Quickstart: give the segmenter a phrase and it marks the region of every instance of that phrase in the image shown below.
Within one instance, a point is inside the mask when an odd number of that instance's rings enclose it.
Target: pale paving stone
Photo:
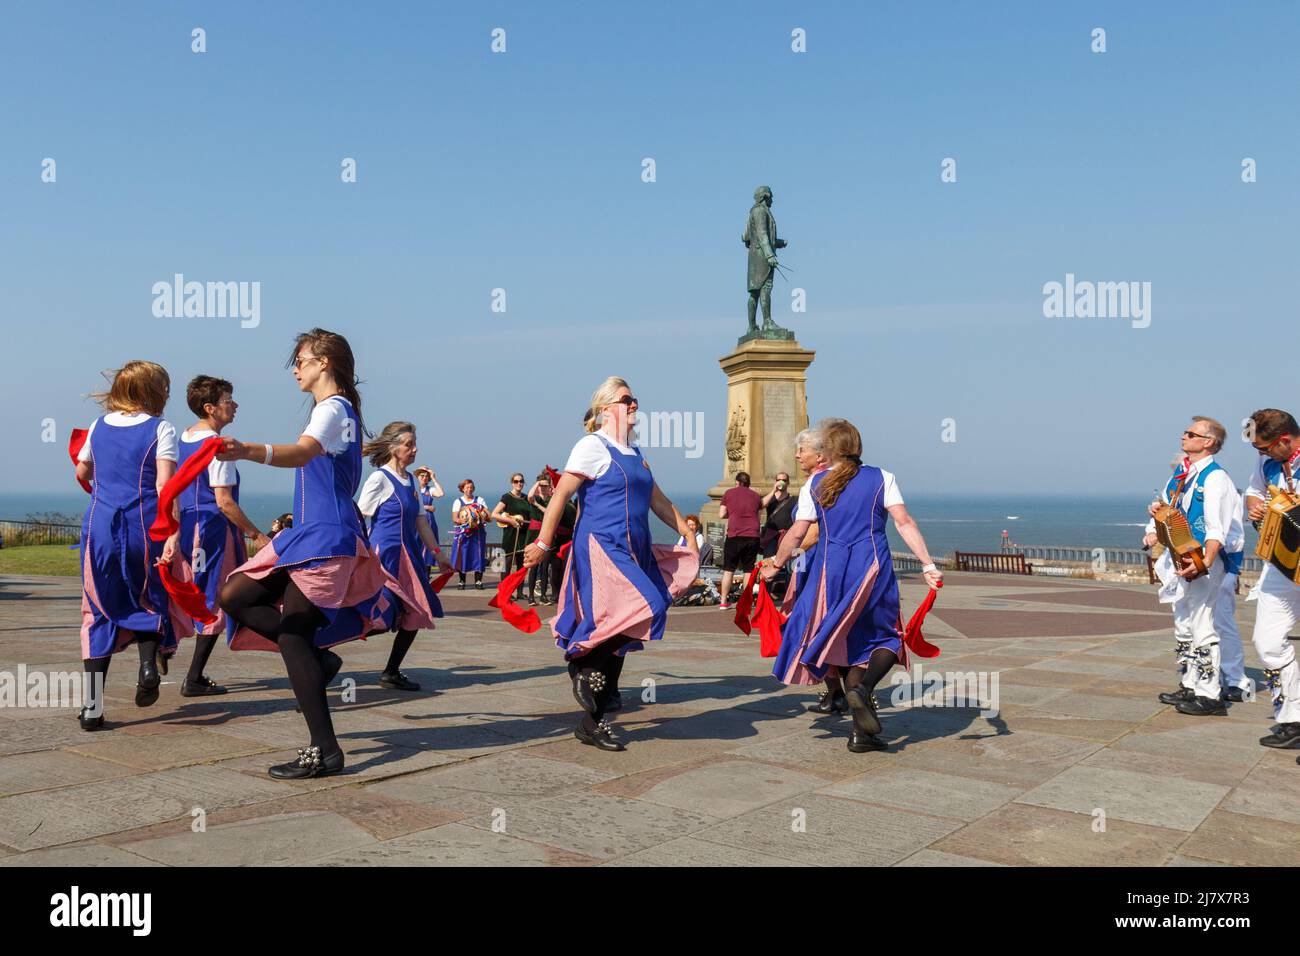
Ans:
[[[1131,750],[1121,750],[1108,748],[1099,751],[1085,759],[1079,766],[1093,767],[1192,780],[1231,788],[1241,784],[1245,778],[1246,764],[1225,763],[1217,761],[1189,760]]]
[[[605,867],[646,866],[753,867],[806,867],[808,864],[766,855],[758,852],[706,842],[690,837],[683,837],[601,864]]]
[[[817,866],[887,866],[901,860],[960,826],[957,822],[809,793],[799,795],[694,833],[695,839]],[[795,832],[796,811],[803,811],[804,832]]]
[[[603,860],[633,852],[699,830],[716,821],[712,817],[675,808],[661,807],[650,803],[586,791],[580,791],[537,801],[505,813],[505,833],[515,837]],[[490,821],[465,821],[474,826],[492,827]]]
[[[212,766],[192,766],[69,787],[57,790],[17,795],[0,799],[0,843],[20,849],[33,849],[130,829],[189,815],[194,806],[209,810],[269,799],[291,792],[291,787],[268,779],[258,779]]]
[[[46,751],[0,756],[0,796],[50,789],[133,774],[130,768],[60,750]]]
[[[1007,865],[968,857],[964,857],[929,849],[925,849],[893,865],[907,867],[1004,867]]]
[[[738,760],[728,760],[693,769],[658,783],[637,798],[653,803],[686,809],[723,819],[749,811],[789,796],[816,788],[824,782],[822,778],[769,765]]]
[[[509,808],[562,793],[589,787],[616,777],[614,773],[556,760],[534,757],[523,751],[509,751],[451,765],[446,767],[403,776],[367,786],[365,791],[487,818],[496,807]]]
[[[918,769],[889,768],[820,789],[819,793],[852,799],[870,804],[886,806],[968,821],[975,819],[1011,801],[1023,791],[1019,788],[989,782],[973,780]]]
[[[90,867],[155,867],[163,865],[115,847],[92,843],[79,845],[41,849],[11,856],[0,856],[0,867],[52,867],[68,869]]]
[[[156,770],[196,763],[210,763],[229,757],[266,751],[273,748],[268,744],[202,730],[142,737],[119,734],[111,735],[101,734],[87,735],[90,739],[70,748],[72,752],[142,770]]]
[[[1217,810],[1178,848],[1181,855],[1230,865],[1294,867],[1300,866],[1300,825],[1248,815]]]
[[[942,852],[1016,866],[1163,866],[1186,834],[1179,831],[1130,823],[1115,819],[1108,819],[1105,832],[1094,832],[1092,816],[1017,804],[1011,804],[933,843],[930,848]]]
[[[458,823],[452,823],[380,843],[374,843],[312,861],[312,866],[440,866],[473,867],[574,865],[591,864],[593,860],[507,835]]]
[[[1125,720],[1136,722],[1144,720],[1154,715],[1166,706],[1151,697],[1121,697],[1083,691],[1068,693],[1052,701],[1050,706],[1052,710],[1062,713],[1095,718]]]
[[[782,765],[804,772],[834,779],[849,777],[887,765],[889,752],[857,754],[848,751],[846,746],[851,725],[847,718],[835,722],[821,721],[809,722],[811,726],[803,730],[759,742],[733,747],[726,752],[730,755]]]
[[[192,832],[119,844],[132,853],[169,865],[240,866],[277,866],[314,861],[327,855],[347,852],[375,842],[368,832],[336,814],[324,811],[280,814],[223,825],[208,826],[205,832]]]
[[[1092,815],[1096,809],[1104,810],[1107,820],[1115,819],[1189,831],[1195,830],[1229,791],[1225,786],[1166,776],[1086,766],[1075,766],[1018,798],[1017,802]]]

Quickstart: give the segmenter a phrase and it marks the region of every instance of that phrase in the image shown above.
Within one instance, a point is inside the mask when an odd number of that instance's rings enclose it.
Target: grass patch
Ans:
[[[79,564],[80,550],[63,544],[53,545],[37,545],[17,547],[6,547],[0,550],[0,574],[77,577],[80,572]]]

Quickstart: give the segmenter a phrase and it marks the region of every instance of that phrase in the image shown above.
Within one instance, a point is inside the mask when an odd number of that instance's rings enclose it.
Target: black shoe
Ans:
[[[288,763],[273,766],[268,769],[269,776],[279,779],[303,779],[338,774],[344,768],[344,756],[341,750],[331,756],[322,758],[318,747],[311,746],[305,749],[299,749],[297,759]]]
[[[466,588],[466,583],[462,580],[458,585],[458,590],[465,590]]]
[[[1267,736],[1259,738],[1259,743],[1264,746],[1277,749],[1291,749],[1300,748],[1300,722],[1279,723],[1276,731]]]
[[[626,751],[626,746],[613,735],[612,727],[608,721],[600,720],[592,731],[588,731],[581,722],[575,730],[574,737],[584,744],[594,746],[602,750],[613,752]]]
[[[394,674],[381,674],[380,681],[381,686],[386,688],[407,691],[416,691],[420,690],[420,684],[411,680],[399,671]]]
[[[1242,689],[1238,687],[1223,687],[1221,693],[1221,697],[1225,702],[1240,703],[1244,701],[1244,693]]]
[[[597,696],[604,691],[606,684],[606,676],[601,672],[594,669],[585,669],[580,671],[573,677],[573,692],[575,699],[585,712],[594,715],[598,710]]]
[[[615,689],[611,694],[606,704],[605,708],[606,712],[620,710],[623,706],[623,701],[620,692]]]
[[[1227,714],[1227,708],[1221,700],[1199,696],[1195,696],[1188,700],[1181,701],[1174,706],[1176,711],[1183,714],[1195,716],[1221,716]]]
[[[539,603],[544,606],[551,606],[553,603],[549,596],[543,594],[539,600]]]
[[[1181,702],[1194,699],[1195,695],[1194,691],[1190,688],[1181,685],[1175,692],[1163,692],[1158,695],[1159,701],[1166,704],[1175,705]]]
[[[849,707],[851,708],[855,731],[861,736],[873,736],[879,734],[882,728],[877,713],[877,707],[874,695],[866,690],[861,684],[847,692],[845,696]]]
[[[147,707],[153,705],[159,698],[159,687],[161,680],[156,661],[152,659],[140,662],[138,681],[135,702],[138,707]]]
[[[478,590],[483,590],[484,586],[482,582],[475,582],[474,587]]]
[[[855,727],[850,736],[847,746],[848,750],[855,753],[861,753],[886,750],[888,745],[877,735],[861,732]]]
[[[102,713],[96,717],[87,717],[88,708],[82,708],[78,716],[80,726],[83,731],[96,731],[104,729],[104,717]]]
[[[820,694],[817,703],[810,707],[808,711],[820,714],[843,713],[848,711],[849,707],[845,694],[841,691],[833,692],[829,689],[825,689]]]
[[[537,604],[536,599],[530,598],[527,605],[529,607],[535,607]]]
[[[192,681],[187,677],[182,684],[181,693],[182,697],[193,697],[223,695],[228,692],[225,688],[217,684],[203,674],[197,681]]]

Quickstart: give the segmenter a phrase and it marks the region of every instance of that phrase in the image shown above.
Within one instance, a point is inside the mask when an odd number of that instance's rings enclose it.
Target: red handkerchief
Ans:
[[[903,640],[909,651],[923,658],[933,658],[939,656],[940,651],[938,647],[927,642],[922,635],[921,626],[927,614],[932,607],[937,596],[937,589],[931,589],[912,616],[905,627]]]
[[[69,453],[75,468],[78,463],[78,456],[80,451],[84,445],[89,433],[89,429],[72,429],[69,445]],[[92,488],[89,482],[78,478],[79,483],[87,493],[92,493]]]
[[[533,633],[541,628],[541,622],[534,608],[523,608],[514,601],[512,595],[515,590],[525,579],[528,569],[523,567],[507,576],[499,583],[496,594],[489,602],[489,606],[499,608],[503,619],[514,627],[527,633]]]
[[[157,516],[149,531],[150,538],[155,541],[164,541],[179,528],[179,524],[173,513],[173,505],[176,499],[202,472],[210,463],[223,446],[222,438],[215,436],[205,440],[196,453],[191,456],[165,484],[159,496]]]

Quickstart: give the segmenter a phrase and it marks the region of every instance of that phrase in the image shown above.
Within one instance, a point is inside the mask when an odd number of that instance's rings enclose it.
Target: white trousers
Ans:
[[[1220,699],[1220,639],[1216,629],[1216,616],[1226,575],[1223,563],[1216,558],[1207,574],[1185,583],[1184,593],[1173,605],[1176,653],[1181,674],[1181,685],[1190,689],[1198,696],[1216,700]]]
[[[1290,631],[1300,617],[1300,589],[1270,564],[1266,564],[1258,583],[1246,600],[1258,600],[1252,641],[1264,667],[1264,684],[1271,693],[1276,721],[1280,723],[1300,722],[1300,670],[1293,645],[1287,638]]]
[[[1253,688],[1253,682],[1246,677],[1244,669],[1244,657],[1241,636],[1235,618],[1237,574],[1225,574],[1214,609],[1214,628],[1219,637],[1221,671],[1220,679],[1223,686],[1239,688],[1245,690]]]

